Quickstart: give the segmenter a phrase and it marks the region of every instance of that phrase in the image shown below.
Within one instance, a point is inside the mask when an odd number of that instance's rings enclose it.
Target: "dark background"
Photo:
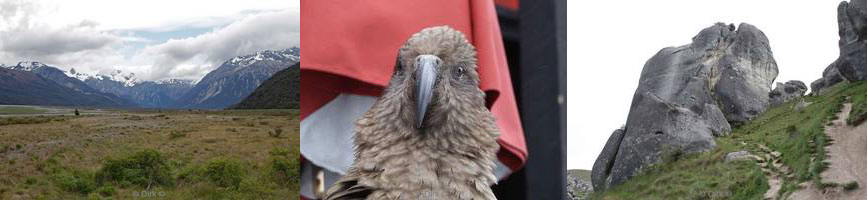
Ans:
[[[524,167],[514,173],[493,188],[498,199],[504,200],[517,199],[566,199],[566,128],[566,0],[525,0],[518,2],[506,0],[497,2],[497,11],[513,85],[529,153],[528,159]]]

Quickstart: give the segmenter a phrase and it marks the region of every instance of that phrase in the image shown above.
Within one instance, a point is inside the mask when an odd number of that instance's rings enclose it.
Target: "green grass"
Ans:
[[[759,199],[769,187],[759,167],[752,160],[736,161],[727,163],[723,161],[726,153],[742,148],[738,146],[729,138],[718,138],[717,142],[718,148],[708,152],[686,155],[676,162],[653,165],[640,175],[634,177],[627,182],[609,189],[601,193],[595,193],[589,198],[594,199],[723,199]]]
[[[856,125],[860,124],[867,119],[867,93],[861,92],[850,93],[852,105],[852,110],[850,114],[850,118],[847,121],[849,125]],[[864,84],[863,82],[859,84]]]
[[[824,126],[834,119],[848,96],[853,104],[853,117],[862,119],[849,122],[855,124],[867,117],[867,81],[846,84],[841,84],[833,87],[821,96],[807,96],[803,98],[811,104],[800,110],[795,109],[796,100],[773,107],[755,119],[741,126],[734,128],[731,135],[717,138],[717,148],[709,152],[688,155],[677,161],[654,165],[625,183],[593,195],[591,199],[760,199],[768,189],[767,181],[754,161],[722,162],[726,153],[743,150],[758,152],[757,144],[762,144],[781,153],[781,161],[792,170],[794,178],[785,178],[780,193],[785,195],[794,191],[801,182],[810,181],[819,186],[823,186],[820,174],[827,167],[824,161],[826,157],[824,148],[829,142],[824,133]],[[739,145],[742,141],[749,145]],[[857,185],[847,185],[851,188]],[[816,158],[812,163],[811,158]]]

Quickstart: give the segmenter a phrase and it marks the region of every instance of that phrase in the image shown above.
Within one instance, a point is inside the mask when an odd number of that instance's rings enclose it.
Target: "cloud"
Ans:
[[[171,13],[174,18],[152,19],[133,14],[123,15],[140,9],[117,13],[112,10],[100,10],[78,11],[92,6],[73,4],[65,5],[63,1],[54,2],[48,1],[0,0],[0,64],[11,64],[29,60],[38,61],[64,69],[75,68],[78,72],[93,73],[106,73],[118,70],[136,73],[142,80],[155,80],[172,78],[199,79],[226,60],[236,56],[250,54],[260,50],[289,48],[300,44],[300,15],[298,6],[274,10],[266,4],[258,5],[229,6],[221,4],[217,7],[231,8],[197,13]],[[129,23],[119,23],[115,18],[129,19]],[[105,18],[109,14],[121,14],[111,18]],[[67,14],[58,17],[58,12]]]
[[[84,22],[81,24],[59,28],[55,28],[39,25],[24,27],[19,27],[13,30],[0,32],[0,40],[3,44],[0,50],[10,53],[19,57],[35,58],[44,57],[49,57],[62,54],[101,49],[113,44],[121,42],[123,38],[112,34],[95,30],[93,27]]]
[[[111,55],[111,46],[124,42],[127,38],[94,29],[98,23],[88,20],[84,20],[79,23],[60,27],[52,27],[42,23],[38,23],[39,6],[30,1],[1,1],[0,6],[0,41],[0,62],[12,64],[24,60],[36,60],[47,63],[69,63],[78,60],[83,60],[82,56],[99,56],[104,60]],[[88,62],[92,64],[95,59]]]
[[[298,10],[286,10],[265,12],[247,17],[220,29],[193,37],[181,39],[173,39],[161,44],[146,47],[136,59],[153,60],[153,66],[148,78],[169,77],[181,77],[201,73],[194,70],[176,70],[180,65],[198,62],[207,70],[211,70],[224,61],[235,56],[250,54],[256,51],[267,49],[282,49],[299,45],[300,35],[300,19]]]

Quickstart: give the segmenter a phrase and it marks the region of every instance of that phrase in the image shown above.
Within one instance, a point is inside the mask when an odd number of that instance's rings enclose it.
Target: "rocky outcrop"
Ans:
[[[839,4],[837,10],[839,39],[838,44],[840,53],[838,58],[824,70],[823,77],[811,83],[812,94],[820,94],[827,88],[837,83],[844,81],[852,81],[867,80],[867,0],[853,0],[849,2],[844,1]]]
[[[803,82],[796,80],[792,80],[785,83],[776,82],[776,87],[769,93],[771,105],[777,105],[785,103],[793,99],[803,96],[807,90],[807,86]]]
[[[768,40],[762,32],[752,25],[742,23],[733,36],[729,36],[732,43],[723,45],[729,45],[724,51],[718,63],[708,63],[720,70],[719,81],[713,87],[714,95],[719,101],[719,105],[728,120],[733,122],[742,123],[755,117],[769,108],[768,93],[778,73],[778,69],[769,45]]]
[[[611,135],[594,163],[591,173],[591,183],[594,188],[605,188],[611,182],[610,177],[612,167],[614,163],[614,160],[620,147],[621,142],[624,132],[625,132],[624,128],[619,129],[615,130]]]
[[[588,199],[589,195],[593,192],[590,182],[587,180],[585,180],[571,172],[572,170],[569,170],[570,172],[567,172],[566,186],[567,192],[567,199],[572,200],[581,200]]]
[[[817,95],[821,94],[828,88],[838,83],[845,81],[845,79],[840,73],[837,67],[837,61],[827,66],[823,72],[822,77],[812,82],[810,86],[811,90],[811,95]]]
[[[681,155],[706,151],[715,147],[714,136],[726,135],[731,130],[729,122],[736,123],[744,122],[765,111],[770,104],[769,95],[770,87],[777,75],[778,70],[769,47],[767,39],[761,31],[749,24],[741,24],[737,29],[732,25],[718,23],[703,30],[693,38],[693,43],[684,46],[664,48],[646,62],[641,75],[638,87],[635,92],[625,127],[614,132],[608,141],[593,167],[591,180],[595,191],[601,191],[608,187],[622,183],[651,164],[666,160],[677,160]]]
[[[840,39],[838,43],[840,51],[840,57],[836,60],[837,66],[842,76],[851,81],[862,80],[867,80],[867,40],[867,16],[867,1],[863,0],[852,0],[851,3],[845,2],[841,2],[838,7],[838,28]]]

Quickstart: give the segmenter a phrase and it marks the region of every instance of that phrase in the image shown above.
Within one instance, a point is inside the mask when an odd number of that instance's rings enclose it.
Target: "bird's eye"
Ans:
[[[458,78],[462,78],[463,77],[465,73],[465,69],[462,67],[458,67],[457,71],[458,75],[457,73]]]

